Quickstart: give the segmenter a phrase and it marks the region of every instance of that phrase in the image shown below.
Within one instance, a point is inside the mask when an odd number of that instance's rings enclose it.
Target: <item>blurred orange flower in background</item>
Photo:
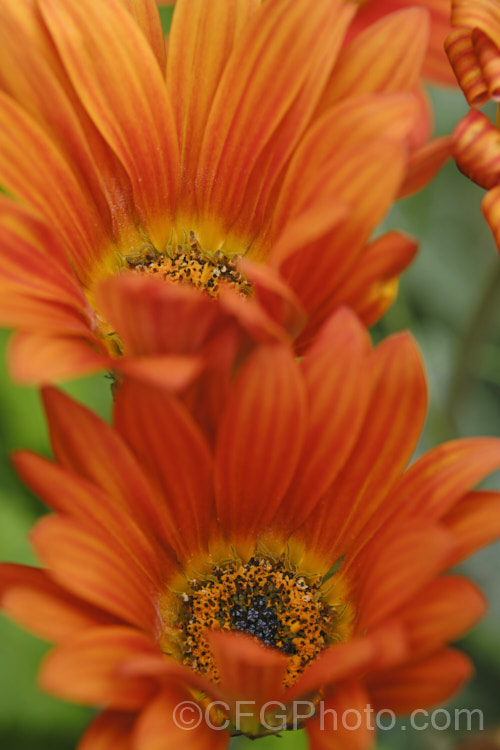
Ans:
[[[112,427],[55,389],[43,393],[56,463],[26,451],[15,456],[22,479],[55,511],[36,525],[31,540],[45,570],[5,563],[0,569],[3,608],[15,620],[57,645],[41,667],[41,684],[47,691],[69,700],[106,707],[84,736],[79,749],[116,747],[149,750],[186,743],[198,748],[226,747],[232,730],[255,736],[283,729],[280,708],[266,706],[265,727],[258,712],[271,700],[291,708],[300,699],[335,710],[390,709],[401,713],[443,702],[469,677],[469,659],[447,645],[475,623],[486,607],[479,589],[462,577],[442,573],[500,534],[500,493],[470,489],[500,464],[500,441],[484,437],[447,443],[426,454],[405,471],[419,437],[426,411],[426,385],[419,354],[409,335],[397,335],[372,350],[365,330],[352,314],[342,310],[327,322],[300,363],[283,344],[258,345],[232,383],[214,436],[208,438],[182,403],[166,391],[127,381],[118,392]],[[372,732],[365,728],[325,733],[315,718],[305,723],[312,747],[369,747]],[[210,720],[227,728],[218,732],[203,722],[188,734],[173,720],[174,707],[187,699],[204,708],[209,701],[220,701]],[[245,716],[236,728],[235,702],[245,700]]]
[[[500,9],[496,0],[452,0],[451,24],[454,28],[446,39],[446,50],[456,76],[470,106],[482,107],[489,99],[500,100]]]
[[[378,319],[395,298],[398,276],[416,253],[415,242],[396,231],[369,242],[371,234],[397,197],[416,189],[432,176],[447,154],[448,142],[422,146],[422,118],[414,92],[427,48],[428,24],[425,10],[409,9],[387,16],[343,45],[356,6],[332,0],[271,0],[267,3],[185,0],[176,3],[167,52],[154,0],[111,0],[98,6],[91,0],[22,0],[0,7],[0,180],[11,195],[0,200],[0,323],[18,329],[10,349],[11,373],[22,382],[45,382],[104,368],[177,388],[185,385],[217,349],[242,332],[252,341],[294,339],[299,352],[334,308],[348,304],[367,325]],[[209,319],[196,343],[171,329],[175,293],[191,308],[191,319]],[[213,311],[196,294],[173,292],[178,281],[220,298]]]
[[[479,108],[491,100],[500,102],[500,5],[494,0],[452,0],[452,23],[455,28],[446,39],[446,49],[458,81],[471,107]],[[469,178],[488,191],[482,202],[482,211],[492,231],[497,247],[500,252],[500,132],[496,124],[492,124],[486,115],[474,109],[456,127],[453,137],[453,153],[458,167]]]

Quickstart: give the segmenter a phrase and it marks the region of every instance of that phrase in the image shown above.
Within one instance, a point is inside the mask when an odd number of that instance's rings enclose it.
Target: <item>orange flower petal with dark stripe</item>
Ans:
[[[347,303],[369,324],[382,315],[396,294],[397,278],[412,256],[407,241],[386,243],[386,261],[371,262],[370,236],[398,195],[421,122],[422,105],[414,93],[427,43],[428,25],[424,10],[409,9],[390,15],[344,45],[355,7],[340,0],[213,1],[181,0],[176,4],[167,53],[154,0],[110,0],[97,6],[93,0],[23,0],[0,8],[0,181],[17,201],[0,200],[1,291],[0,322],[20,331],[10,350],[13,376],[24,382],[44,382],[104,368],[141,380],[161,383],[175,391],[186,386],[225,352],[248,351],[251,341],[296,339],[300,351],[335,307]],[[193,345],[192,331],[174,311],[180,303],[200,327]],[[202,299],[186,283],[208,292]],[[218,296],[221,304],[213,306],[208,295]],[[366,261],[367,271],[351,282]]]
[[[364,329],[351,312],[341,311],[329,319],[301,362],[281,342],[259,344],[238,372],[229,377],[219,416],[208,432],[181,400],[163,390],[128,381],[117,393],[112,427],[55,389],[43,392],[55,462],[24,451],[15,457],[21,478],[55,511],[38,522],[30,537],[44,569],[7,564],[0,567],[3,609],[24,626],[58,644],[42,665],[41,684],[50,693],[78,702],[106,707],[82,739],[80,749],[117,747],[159,750],[167,745],[203,748],[226,747],[232,731],[255,737],[283,730],[291,727],[294,702],[312,715],[305,723],[312,748],[352,746],[364,750],[373,739],[368,725],[348,734],[319,721],[320,711],[378,708],[406,712],[445,700],[470,676],[470,660],[447,646],[481,618],[486,602],[476,586],[460,576],[445,573],[457,561],[500,534],[500,493],[473,491],[474,484],[500,466],[500,441],[480,437],[441,445],[406,468],[418,439],[426,413],[426,385],[418,350],[405,333],[372,348]],[[188,734],[175,720],[175,708],[187,701],[204,719]],[[245,715],[238,718],[238,701],[244,701]]]

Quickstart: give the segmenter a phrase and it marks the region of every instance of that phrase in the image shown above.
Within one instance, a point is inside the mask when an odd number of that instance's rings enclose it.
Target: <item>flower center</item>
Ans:
[[[212,297],[218,297],[222,284],[230,285],[242,296],[248,296],[252,291],[249,283],[238,269],[236,264],[237,256],[230,258],[226,257],[223,252],[219,251],[212,255],[205,253],[198,242],[195,234],[191,231],[185,239],[184,244],[168,245],[164,252],[159,252],[152,244],[146,244],[138,251],[123,257],[126,267],[136,272],[151,274],[163,279],[188,284],[203,290]]]
[[[185,665],[217,682],[219,677],[205,634],[207,630],[231,630],[247,633],[263,644],[281,650],[288,658],[288,667],[284,683],[285,687],[292,685],[308,664],[330,644],[342,638],[342,628],[348,615],[346,602],[331,605],[325,601],[321,577],[307,577],[292,569],[285,558],[274,560],[254,555],[246,564],[234,560],[222,566],[214,566],[210,574],[202,579],[191,579],[185,593],[181,595],[182,603],[178,625],[182,632],[183,652],[182,660]]]

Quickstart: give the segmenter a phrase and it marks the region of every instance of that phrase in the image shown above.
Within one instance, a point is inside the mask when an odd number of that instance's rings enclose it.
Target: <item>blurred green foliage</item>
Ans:
[[[448,164],[434,182],[418,195],[397,204],[384,226],[403,229],[419,238],[422,244],[417,260],[402,279],[398,301],[373,331],[375,341],[405,327],[411,330],[423,352],[429,379],[430,411],[419,451],[451,437],[480,434],[500,435],[500,267],[494,243],[478,209],[482,192],[460,175],[453,164]],[[12,750],[72,750],[93,712],[65,704],[42,694],[36,687],[37,667],[48,647],[2,618],[0,624],[0,747]],[[35,563],[26,538],[30,528],[45,508],[16,479],[9,462],[10,451],[23,447],[50,455],[47,433],[37,391],[12,385],[2,366],[0,382],[0,560]],[[463,571],[482,586],[492,604],[490,614],[460,645],[472,656],[477,668],[476,676],[454,705],[483,709],[486,726],[500,725],[499,687],[500,683],[500,594],[496,575],[500,562],[500,545],[496,545],[463,566]],[[379,748],[404,748],[408,750],[449,750],[458,741],[456,733],[433,730],[420,732],[398,729],[381,734]],[[111,404],[109,383],[102,375],[63,386],[67,391],[108,418]],[[462,97],[456,92],[434,93],[438,132],[450,132],[466,110]],[[259,750],[277,748],[302,750],[308,746],[303,731],[258,741]],[[231,745],[241,750],[250,742],[239,738]],[[161,9],[164,22],[168,25],[171,9]],[[0,342],[3,351],[9,336],[3,332]]]

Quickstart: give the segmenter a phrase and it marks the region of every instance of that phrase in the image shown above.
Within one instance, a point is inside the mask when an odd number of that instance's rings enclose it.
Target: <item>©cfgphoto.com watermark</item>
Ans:
[[[183,701],[175,706],[172,719],[178,728],[188,731],[195,729],[204,723],[213,730],[235,730],[243,733],[249,721],[258,721],[264,731],[271,733],[300,729],[307,720],[314,718],[319,724],[320,730],[333,731],[340,729],[355,731],[365,728],[369,730],[386,731],[394,729],[397,723],[396,713],[389,709],[375,711],[369,703],[361,710],[352,708],[339,712],[326,706],[323,702],[297,701],[286,705],[277,701],[270,701],[257,708],[255,701],[236,701],[230,719],[223,717],[230,712],[230,706],[223,701],[215,701],[203,705],[195,701]],[[430,711],[419,709],[414,710],[406,720],[398,725],[401,730],[409,728],[419,731],[430,729],[441,731],[449,730],[464,731],[482,731],[484,727],[483,712],[479,709],[450,709],[440,708]]]

